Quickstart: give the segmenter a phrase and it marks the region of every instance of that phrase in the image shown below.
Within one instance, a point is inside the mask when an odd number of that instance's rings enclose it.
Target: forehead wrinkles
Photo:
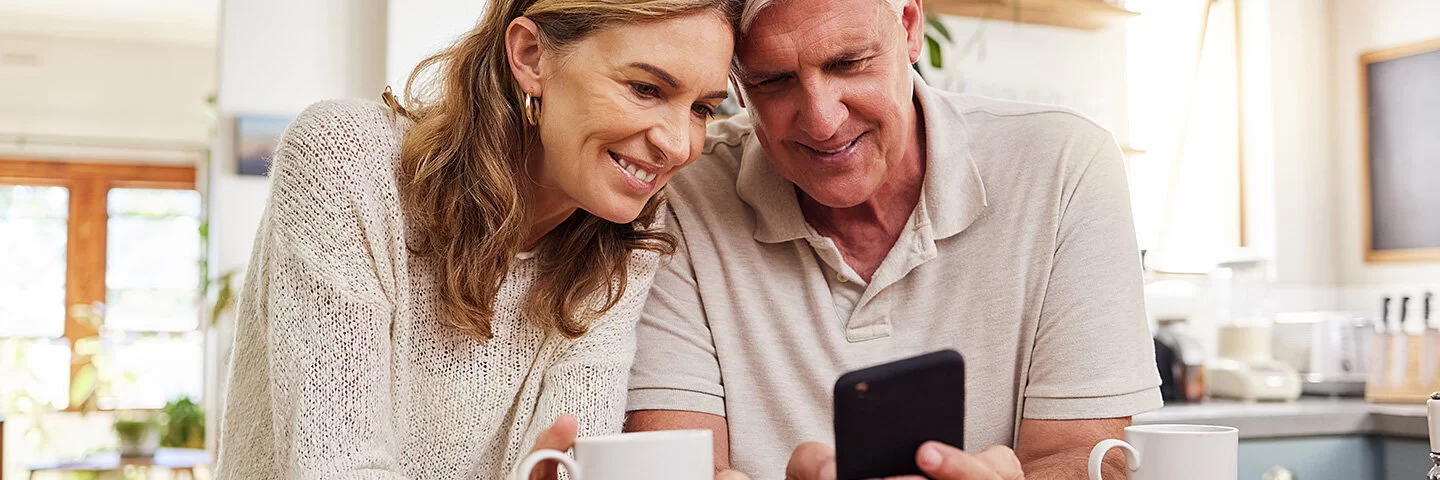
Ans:
[[[801,8],[794,5],[808,0],[781,1],[761,12],[747,35],[742,39],[738,57],[743,71],[751,68],[762,71],[778,70],[795,63],[822,63],[834,55],[848,48],[859,47],[879,40],[883,50],[888,50],[889,42],[884,41],[885,31],[877,16],[885,13],[880,10],[881,2],[875,2],[868,14],[836,8],[824,9],[812,15],[780,15],[784,9]]]

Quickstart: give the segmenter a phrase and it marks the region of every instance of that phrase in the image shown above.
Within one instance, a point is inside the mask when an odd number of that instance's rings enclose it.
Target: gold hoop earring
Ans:
[[[527,123],[532,126],[538,126],[541,108],[540,99],[537,97],[533,97],[526,91],[523,101],[523,115]]]

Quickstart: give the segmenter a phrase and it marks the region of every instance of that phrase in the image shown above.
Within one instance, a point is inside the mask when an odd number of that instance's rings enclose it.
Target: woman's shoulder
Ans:
[[[298,180],[308,183],[351,182],[372,183],[394,183],[395,168],[407,120],[397,117],[382,103],[364,100],[346,99],[324,101],[313,104],[302,111],[289,126],[279,141],[272,167],[272,179],[276,181]]]
[[[308,147],[318,153],[370,153],[392,146],[397,147],[403,135],[405,120],[394,115],[388,107],[379,102],[355,99],[340,99],[314,103],[302,111],[287,129],[282,145]]]

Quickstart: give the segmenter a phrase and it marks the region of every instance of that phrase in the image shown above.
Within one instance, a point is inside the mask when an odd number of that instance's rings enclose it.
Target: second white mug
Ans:
[[[711,430],[675,430],[632,433],[577,439],[574,449],[574,458],[558,450],[540,450],[529,455],[519,464],[513,480],[527,480],[536,464],[546,460],[557,460],[565,467],[571,480],[713,480],[714,474],[712,434]]]
[[[1113,439],[1100,442],[1091,452],[1088,468],[1090,480],[1102,480],[1101,466],[1105,453],[1113,448],[1122,448],[1126,455],[1131,480],[1200,480],[1235,479],[1238,475],[1238,430],[1231,427],[1196,425],[1140,425],[1125,428],[1127,442]]]

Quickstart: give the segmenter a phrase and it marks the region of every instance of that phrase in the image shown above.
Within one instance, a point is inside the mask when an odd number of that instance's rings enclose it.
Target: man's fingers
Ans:
[[[925,442],[917,452],[916,457],[917,464],[927,475],[936,480],[1019,480],[1000,476],[987,462],[974,455],[969,454],[957,448],[936,442]]]
[[[823,444],[811,442],[799,445],[793,453],[786,470],[786,480],[832,480],[836,479],[835,462],[835,452],[833,448]]]
[[[991,467],[1003,480],[1020,480],[1024,478],[1022,467],[1018,457],[1013,450],[1006,446],[998,445],[989,447],[974,456]]]

